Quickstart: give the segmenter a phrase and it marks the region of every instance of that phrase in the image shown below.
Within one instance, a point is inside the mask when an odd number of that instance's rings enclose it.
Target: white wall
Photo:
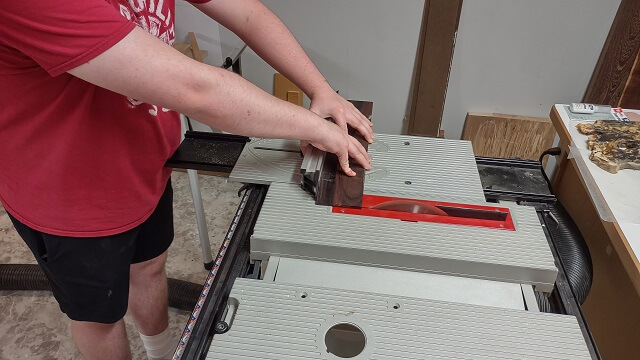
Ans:
[[[225,58],[244,46],[244,42],[233,33],[216,22],[201,12],[192,5],[185,1],[176,1],[176,26],[175,30],[176,34],[176,42],[189,43],[188,38],[188,32],[194,32],[200,49],[210,52],[205,59],[205,63],[216,66],[221,66],[224,62]]]
[[[204,60],[205,63],[215,66],[221,66],[225,58],[236,50],[245,44],[238,37],[201,12],[186,1],[176,1],[176,7],[175,22],[176,42],[185,43],[189,43],[188,36],[188,32],[194,32],[200,49],[208,51],[208,55]],[[199,131],[211,131],[210,127],[196,121],[191,121],[193,129]]]
[[[376,132],[398,134],[402,131],[404,118],[408,104],[424,0],[404,0],[400,1],[378,0],[264,0],[262,1],[284,21],[332,86],[347,98],[374,101],[373,120]],[[273,70],[248,49],[242,59],[243,76],[269,93],[273,91]]]
[[[579,101],[583,95],[621,0],[466,0],[463,6],[442,123],[447,138],[460,138],[466,113],[471,111],[509,113],[533,116],[547,116],[553,103]],[[262,0],[286,23],[334,88],[347,98],[373,100],[375,131],[383,133],[400,134],[408,103],[424,0],[391,1],[387,0]],[[177,1],[176,6],[176,40],[185,41],[187,31],[195,31],[201,47],[209,51],[208,63],[218,65],[223,61],[222,47],[228,32],[184,1]],[[244,76],[271,94],[273,90],[273,70],[248,49],[242,59]]]
[[[455,139],[461,138],[466,112],[495,112],[547,117],[554,103],[579,102],[583,96],[621,0],[468,0],[463,3],[462,11],[441,129],[445,130],[445,137]]]
[[[186,1],[176,1],[175,27],[176,37],[176,42],[185,43],[189,43],[188,38],[188,32],[194,32],[200,49],[205,50],[209,52],[208,56],[204,59],[205,63],[216,66],[221,66],[223,62],[219,28],[218,24]]]

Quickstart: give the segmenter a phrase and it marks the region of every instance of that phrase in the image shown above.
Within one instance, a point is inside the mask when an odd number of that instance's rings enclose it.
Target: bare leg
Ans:
[[[166,250],[163,254],[155,258],[144,262],[130,265],[130,278],[129,309],[140,332],[144,335],[151,336],[159,334],[168,328],[168,296],[167,281],[165,269],[165,265],[167,257]]]
[[[119,321],[113,324],[106,324],[91,322],[71,321],[71,333],[74,340],[80,351],[87,360],[99,360],[103,359],[116,360],[127,360],[132,359],[125,327],[124,322],[121,318]]]

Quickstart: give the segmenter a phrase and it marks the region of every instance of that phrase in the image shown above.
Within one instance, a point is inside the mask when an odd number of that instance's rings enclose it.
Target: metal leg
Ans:
[[[206,270],[211,270],[213,266],[213,261],[205,215],[201,195],[197,171],[189,169],[188,171],[187,169],[193,201],[194,205],[197,225],[204,266]]]
[[[238,57],[232,64],[232,71],[237,74],[241,76],[242,76],[241,58],[239,55]]]
[[[189,169],[187,170],[193,202],[195,210],[198,232],[202,254],[204,266],[206,270],[211,270],[213,267],[213,261],[210,242],[202,200],[197,171]],[[183,127],[183,132],[190,128],[189,126],[188,119],[183,115],[181,115],[181,120]]]

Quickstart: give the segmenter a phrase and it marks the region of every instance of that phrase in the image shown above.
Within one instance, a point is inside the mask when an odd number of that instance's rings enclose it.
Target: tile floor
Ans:
[[[0,359],[28,359],[32,360],[59,359],[80,359],[81,357],[69,335],[67,318],[60,311],[50,292],[20,291],[0,291]],[[172,177],[174,192],[174,209],[175,239],[170,249],[167,267],[168,276],[197,283],[203,283],[208,273],[203,267],[193,206],[186,173],[174,172]],[[241,184],[227,183],[225,178],[207,176],[200,176],[201,189],[211,242],[212,253],[216,254],[240,200],[236,194]],[[0,264],[35,263],[32,254],[16,233],[4,209],[0,206]],[[128,314],[125,318],[134,359],[147,359],[132,318]],[[177,341],[184,328],[190,312],[170,309],[170,327]]]

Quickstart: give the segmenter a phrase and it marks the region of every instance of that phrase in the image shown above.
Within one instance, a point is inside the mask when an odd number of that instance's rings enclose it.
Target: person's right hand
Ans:
[[[350,176],[354,176],[357,174],[349,167],[349,156],[355,160],[367,170],[371,169],[371,159],[367,152],[361,144],[355,138],[351,136],[334,123],[329,121],[323,121],[315,139],[308,142],[313,146],[324,151],[336,154],[339,160],[340,166],[345,173]]]

